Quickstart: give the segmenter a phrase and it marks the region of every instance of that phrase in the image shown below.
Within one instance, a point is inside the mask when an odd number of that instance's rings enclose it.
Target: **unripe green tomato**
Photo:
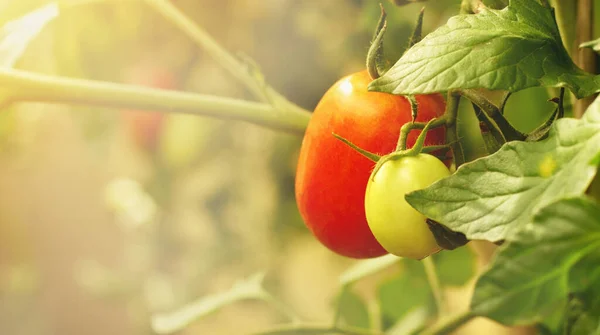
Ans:
[[[416,259],[422,259],[440,250],[426,222],[426,217],[411,207],[405,199],[405,195],[414,191],[425,188],[437,181],[450,175],[450,172],[443,162],[430,154],[419,154],[415,156],[410,156],[387,160],[371,177],[367,185],[365,197],[365,209],[367,221],[372,232],[377,240],[388,252],[398,256]]]

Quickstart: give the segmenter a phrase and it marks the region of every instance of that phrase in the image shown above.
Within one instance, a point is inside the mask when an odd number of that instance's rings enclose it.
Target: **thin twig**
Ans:
[[[289,325],[283,325],[253,334],[256,335],[293,335],[297,334],[310,335],[335,334],[346,335],[382,335],[382,333],[360,328],[340,326],[323,325],[313,324],[306,324]]]
[[[466,311],[466,312],[442,319],[431,327],[427,329],[419,335],[444,335],[449,334],[476,316],[470,311]]]
[[[460,94],[456,92],[448,92],[447,100],[447,104],[445,114],[447,130],[446,135],[447,138],[445,142],[450,144],[452,149],[453,154],[453,158],[455,163],[456,168],[465,163],[466,160],[464,150],[458,136],[458,130],[457,121],[458,109],[460,101]]]
[[[438,315],[442,316],[446,315],[446,307],[443,295],[442,289],[432,257],[427,257],[422,261],[429,284],[435,299],[438,311]]]
[[[218,63],[235,78],[243,84],[258,98],[266,102],[277,101],[282,105],[283,109],[298,113],[304,113],[309,114],[310,112],[289,101],[271,87],[263,83],[258,83],[256,79],[247,69],[245,65],[229,53],[213,39],[210,35],[183,13],[168,0],[145,0],[149,5],[171,22],[178,27],[197,44],[202,48]]]

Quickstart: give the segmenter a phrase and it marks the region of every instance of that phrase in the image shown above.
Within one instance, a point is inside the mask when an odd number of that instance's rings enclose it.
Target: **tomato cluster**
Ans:
[[[376,154],[385,155],[395,150],[402,125],[412,120],[410,103],[405,97],[377,92],[369,92],[367,87],[371,80],[367,72],[363,71],[343,78],[333,85],[324,95],[314,111],[303,141],[299,157],[296,180],[296,198],[299,210],[307,226],[321,243],[338,254],[354,258],[368,258],[380,256],[390,252],[395,253],[396,249],[380,237],[381,224],[395,225],[412,225],[416,217],[413,212],[406,220],[402,216],[406,211],[400,209],[392,216],[379,211],[375,204],[380,194],[390,192],[398,194],[423,185],[432,178],[426,177],[430,170],[427,164],[417,164],[405,171],[408,175],[395,177],[395,183],[401,179],[410,180],[416,176],[423,179],[407,186],[389,185],[390,189],[385,192],[386,183],[377,175],[369,197],[372,201],[368,208],[377,213],[369,216],[377,217],[375,229],[370,228],[365,211],[365,193],[375,163],[334,137],[334,133],[348,140],[360,148]],[[425,122],[442,115],[445,109],[445,102],[441,94],[416,96],[418,111],[416,121]],[[445,143],[445,128],[436,128],[427,133],[425,145],[438,145]],[[395,230],[394,234],[410,232],[410,236],[424,234],[422,227],[413,228],[406,226],[405,231]],[[420,131],[413,131],[408,135],[407,146],[413,146]],[[388,166],[383,166],[382,173],[397,169],[392,161]],[[430,243],[433,236],[430,238],[418,243]],[[401,166],[411,165],[412,159]],[[428,252],[434,248],[422,248]],[[441,175],[436,169],[435,176]],[[427,229],[424,219],[422,225]],[[397,219],[403,222],[392,222]]]

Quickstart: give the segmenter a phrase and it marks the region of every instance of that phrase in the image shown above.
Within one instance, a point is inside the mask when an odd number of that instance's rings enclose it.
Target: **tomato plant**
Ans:
[[[528,326],[535,333],[554,335],[599,334],[600,320],[600,215],[598,167],[600,163],[600,80],[596,51],[600,50],[600,29],[592,35],[594,12],[591,0],[462,0],[454,16],[421,39],[423,11],[407,48],[391,67],[383,59],[382,41],[389,22],[383,10],[368,54],[367,70],[342,78],[325,93],[312,114],[288,100],[267,83],[255,62],[246,57],[233,57],[169,0],[149,0],[142,2],[174,24],[246,88],[258,102],[171,90],[176,86],[167,75],[143,69],[124,85],[46,75],[11,68],[31,39],[59,12],[54,3],[34,15],[40,26],[31,30],[31,15],[4,27],[1,48],[15,42],[20,29],[28,36],[10,52],[1,53],[4,106],[18,102],[89,104],[128,110],[124,119],[138,145],[153,151],[164,117],[149,110],[240,120],[303,137],[295,179],[295,196],[300,214],[316,239],[308,240],[316,249],[321,243],[335,253],[357,260],[339,276],[332,320],[322,324],[308,323],[266,289],[261,272],[233,285],[231,290],[207,296],[168,313],[154,312],[176,304],[173,295],[189,301],[176,277],[177,269],[197,283],[198,266],[186,267],[168,257],[156,262],[139,261],[145,271],[134,270],[136,283],[124,280],[118,292],[130,290],[134,301],[163,300],[165,305],[152,306],[139,315],[153,314],[141,328],[162,334],[179,332],[193,321],[233,302],[250,299],[266,302],[291,322],[265,330],[260,334],[449,334],[477,316],[507,326]],[[208,173],[196,173],[195,160],[187,160],[194,146],[179,147],[181,138],[165,140],[167,169],[157,169],[154,198],[174,194],[177,186],[184,187],[180,198],[154,203],[135,182],[135,195],[123,195],[125,217],[140,217],[139,203],[146,204],[146,217],[164,213],[155,225],[156,237],[171,236],[170,225],[174,220],[215,222],[207,231],[182,230],[179,235],[218,236],[218,248],[232,231],[237,237],[256,228],[243,223],[244,215],[223,204],[236,197],[265,200],[256,184],[230,183],[235,190],[220,190],[220,178],[252,171],[240,162],[265,161],[260,143],[253,153],[241,152],[250,138],[264,140],[257,128],[247,132],[232,126],[230,156],[207,153],[206,158],[214,163]],[[187,117],[178,119],[171,133],[189,139],[199,129]],[[125,232],[133,246],[156,243],[157,238],[137,238],[142,229]],[[448,150],[456,168],[451,174],[443,162],[429,154]],[[532,105],[544,110],[547,117],[517,128],[518,120],[532,119]],[[387,269],[389,278],[374,277],[357,291],[354,285],[367,276]],[[270,214],[244,202],[248,213],[261,220]],[[305,280],[305,276],[291,285],[305,301]],[[449,302],[459,285],[463,291],[460,305]],[[223,157],[245,158],[232,163],[223,174]],[[219,215],[195,215],[208,206]],[[475,272],[474,249],[484,267]],[[399,6],[426,0],[392,0]],[[110,275],[95,273],[112,284],[118,281]],[[266,245],[266,239],[253,239],[249,245]],[[178,217],[169,210],[187,206]],[[473,156],[466,148],[481,145]],[[219,224],[228,217],[234,228]],[[147,248],[157,255],[167,248]],[[365,12],[377,8],[365,1]],[[397,26],[401,11],[389,24]],[[313,24],[314,12],[303,19]],[[162,297],[153,300],[147,293],[157,293]],[[434,8],[445,1],[428,1]],[[208,200],[198,206],[200,193]],[[178,291],[165,299],[161,294]]]
[[[342,255],[357,258],[366,258],[380,256],[386,253],[374,237],[367,224],[364,209],[364,197],[368,179],[374,163],[353,150],[331,135],[335,133],[346,138],[361,148],[375,153],[384,154],[392,152],[396,147],[401,127],[412,120],[411,107],[406,97],[368,91],[367,87],[371,80],[367,72],[363,71],[343,78],[334,84],[324,95],[314,111],[304,137],[300,153],[296,178],[296,196],[299,209],[306,224],[320,241],[330,249]],[[416,96],[419,108],[417,121],[427,121],[443,114],[445,107],[444,99],[440,94]],[[439,128],[431,131],[427,136],[426,143],[432,145],[445,143],[445,129]],[[419,133],[415,131],[409,134],[407,144],[413,145]]]
[[[416,154],[418,155],[387,159],[373,174],[367,184],[365,199],[365,207],[366,217],[370,228],[379,243],[389,252],[398,256],[418,259],[422,259],[440,250],[436,241],[426,222],[426,217],[410,206],[403,197],[407,194],[417,190],[426,188],[434,182],[451,175],[449,169],[437,158],[428,154]]]

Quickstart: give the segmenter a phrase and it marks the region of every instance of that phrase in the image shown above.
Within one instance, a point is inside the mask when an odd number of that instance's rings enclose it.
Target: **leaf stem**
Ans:
[[[297,113],[311,113],[286,99],[271,87],[263,83],[260,86],[255,77],[251,75],[246,66],[228,52],[213,39],[210,35],[183,13],[168,0],[145,0],[145,2],[179,28],[189,37],[201,47],[217,62],[256,96],[266,102],[275,101],[282,102],[285,110],[291,110]],[[270,96],[277,99],[269,99]]]
[[[341,317],[341,300],[339,297],[343,296],[349,288],[350,285],[342,285],[338,298],[335,300],[334,305],[334,315],[332,321],[332,327],[337,327],[339,324]]]
[[[427,126],[427,123],[421,122],[409,122],[411,123],[406,123],[401,127],[399,139],[398,139],[396,151],[402,151],[407,149],[407,142],[408,134],[411,132],[409,131],[423,129]],[[429,129],[437,128],[446,125],[447,119],[445,116],[443,116],[430,121]]]
[[[381,335],[381,333],[372,331],[365,329],[352,327],[311,324],[303,324],[289,325],[283,325],[275,327],[271,329],[255,333],[253,335],[294,335],[298,334],[309,335],[332,334],[349,335]]]
[[[262,300],[272,306],[276,310],[289,319],[292,323],[296,324],[300,322],[301,318],[285,304],[268,292],[263,290],[261,296]]]
[[[422,261],[428,281],[434,297],[438,311],[438,315],[442,316],[446,315],[446,307],[444,299],[441,285],[432,257],[428,257],[422,260]]]
[[[12,69],[0,69],[0,83],[4,96],[2,103],[29,102],[61,103],[91,105],[120,108],[131,108],[167,112],[176,112],[227,119],[238,119],[297,135],[302,136],[310,118],[310,114],[293,112],[283,113],[267,104],[214,96],[142,87],[137,86],[37,74],[25,71]]]
[[[472,89],[462,89],[464,90],[459,90],[460,94],[468,99],[482,109],[496,124],[507,141],[518,140],[524,140],[527,136],[520,132],[511,125],[501,112],[500,108],[487,99],[486,97],[477,91]]]
[[[466,162],[465,155],[462,144],[459,140],[457,122],[458,109],[460,101],[460,94],[457,92],[448,92],[446,110],[444,116],[446,119],[446,125],[447,129],[446,136],[446,143],[449,143],[452,149],[454,162],[457,169],[461,165]]]
[[[443,335],[448,334],[455,330],[476,316],[469,310],[462,313],[439,320],[438,322],[431,327],[427,329],[419,335]]]
[[[494,121],[475,104],[472,104],[473,108],[481,126],[481,122],[488,129],[481,129],[482,136],[484,141],[484,144],[489,154],[496,152],[506,141],[504,136]]]

